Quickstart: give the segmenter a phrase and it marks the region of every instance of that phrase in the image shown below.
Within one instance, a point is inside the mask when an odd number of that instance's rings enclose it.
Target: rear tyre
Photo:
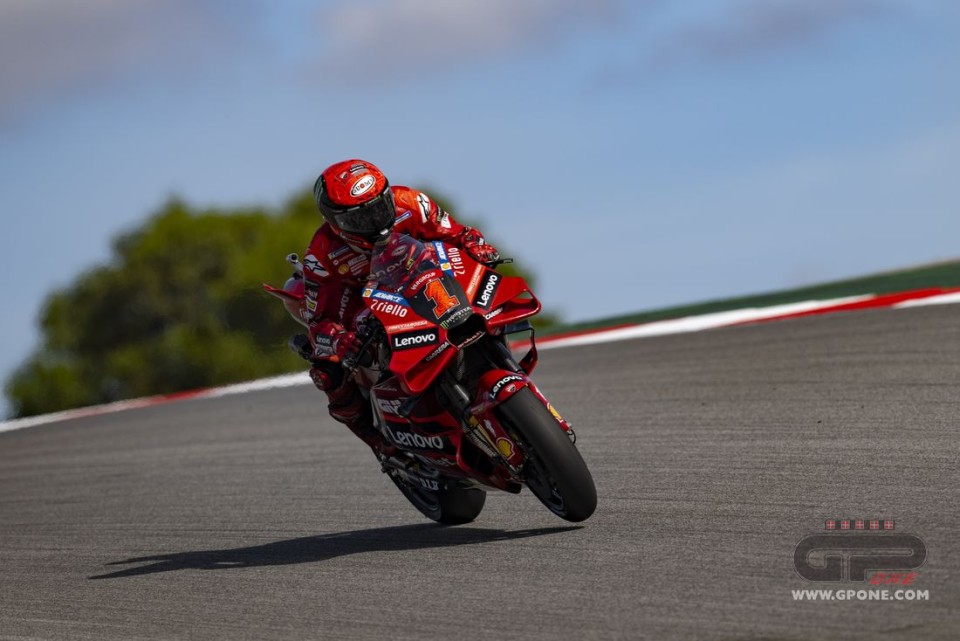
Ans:
[[[485,503],[486,491],[477,488],[451,487],[439,490],[432,490],[416,487],[398,475],[388,472],[391,479],[409,502],[428,518],[442,524],[455,525],[472,522],[481,512]]]
[[[592,515],[596,507],[597,499],[595,484],[589,471],[579,452],[556,420],[531,389],[523,388],[499,406],[497,411],[517,439],[526,456],[526,463],[524,467],[525,481],[532,493],[552,512],[564,519],[573,522],[583,521]]]

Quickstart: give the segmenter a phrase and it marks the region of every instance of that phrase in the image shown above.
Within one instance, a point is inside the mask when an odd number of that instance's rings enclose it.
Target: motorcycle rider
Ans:
[[[327,394],[329,415],[346,426],[377,452],[385,443],[373,425],[370,404],[364,400],[355,381],[346,374],[340,362],[358,352],[362,342],[352,328],[357,315],[365,309],[361,292],[369,273],[371,256],[375,243],[386,239],[394,230],[424,241],[440,240],[459,247],[479,262],[490,263],[500,258],[498,252],[477,229],[459,224],[424,193],[404,186],[390,186],[386,177],[375,165],[362,160],[351,159],[333,164],[321,173],[314,184],[314,194],[318,208],[325,221],[316,231],[303,258],[304,305],[312,346],[310,376],[317,388]]]

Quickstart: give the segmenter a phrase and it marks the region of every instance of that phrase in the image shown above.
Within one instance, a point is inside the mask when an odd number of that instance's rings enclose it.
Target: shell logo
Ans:
[[[547,408],[554,417],[558,422],[564,422],[564,420],[555,408],[548,402]]]

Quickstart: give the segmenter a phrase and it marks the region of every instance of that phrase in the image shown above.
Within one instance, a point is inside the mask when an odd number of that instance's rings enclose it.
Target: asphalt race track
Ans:
[[[701,639],[960,638],[960,306],[854,313],[544,352],[537,379],[553,403],[578,427],[579,445],[597,481],[601,501],[594,517],[576,527],[551,516],[531,495],[491,495],[479,520],[467,527],[434,527],[403,500],[359,441],[327,417],[319,393],[304,387],[164,405],[0,434],[0,639],[484,639]],[[929,552],[913,588],[929,590],[929,602],[798,602],[792,589],[866,586],[862,583],[816,584],[800,579],[793,566],[794,549],[802,537],[822,532],[826,517],[895,518],[897,532],[921,536]]]

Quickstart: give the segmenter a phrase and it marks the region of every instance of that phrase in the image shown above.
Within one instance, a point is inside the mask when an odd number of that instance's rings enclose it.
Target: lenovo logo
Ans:
[[[411,432],[401,431],[391,428],[391,432],[396,443],[400,446],[414,448],[443,450],[445,444],[443,438],[439,436],[425,436]]]
[[[491,305],[501,276],[497,273],[489,271],[481,282],[473,301],[473,305],[486,309]]]
[[[436,344],[439,339],[437,330],[430,329],[424,330],[397,334],[391,337],[391,347],[395,350],[402,350]]]

